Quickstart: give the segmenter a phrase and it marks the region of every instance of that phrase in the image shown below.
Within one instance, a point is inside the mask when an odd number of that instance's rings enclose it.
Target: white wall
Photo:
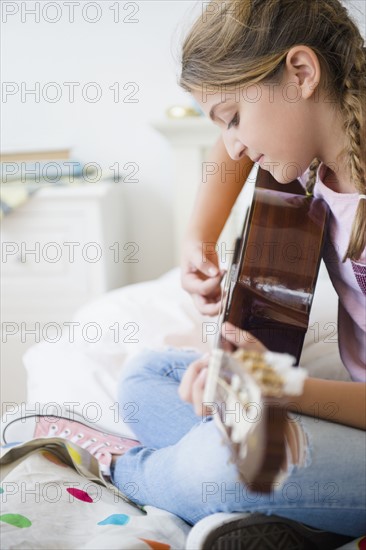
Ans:
[[[55,2],[2,2],[2,82],[14,82],[20,88],[33,88],[37,83],[50,99],[55,90],[44,86],[53,81],[61,88],[62,96],[59,101],[50,104],[41,93],[39,104],[31,94],[22,100],[20,92],[2,102],[2,149],[72,146],[76,157],[85,162],[97,162],[105,168],[118,162],[122,168],[128,161],[138,165],[137,183],[124,183],[128,233],[126,238],[140,246],[139,262],[131,265],[131,281],[146,280],[161,274],[174,265],[172,226],[172,183],[171,148],[163,137],[149,126],[149,121],[164,118],[166,107],[178,103],[190,103],[190,97],[179,88],[176,82],[179,71],[177,44],[195,13],[201,9],[201,1],[165,1],[149,0],[134,2],[119,2],[106,0],[95,2],[83,0],[74,3],[74,23],[70,19],[71,9],[64,0]],[[82,98],[81,89],[90,82],[97,82],[102,92],[100,102],[91,103]],[[365,34],[365,0],[344,1],[352,10]],[[138,86],[137,103],[122,102],[133,88],[123,90],[123,84],[133,81]],[[81,85],[75,89],[75,102],[69,102],[69,89],[63,82],[77,82]],[[118,82],[120,86],[120,102],[116,103],[110,86]],[[25,10],[34,10],[38,3],[40,10],[40,21]],[[100,19],[95,24],[86,21],[97,17],[97,11],[93,4],[100,10]],[[114,22],[115,10],[118,3],[120,7],[119,22]],[[6,17],[6,13],[17,9],[17,13]],[[52,23],[48,21],[59,17],[59,21]]]
[[[74,22],[70,21],[70,9],[63,0],[56,2],[39,2],[40,22],[26,10],[36,9],[36,2],[3,2],[2,82],[14,82],[20,91],[14,95],[3,98],[2,129],[2,149],[56,148],[60,146],[72,146],[75,156],[84,162],[96,162],[105,168],[117,163],[122,167],[129,162],[138,165],[137,182],[124,183],[128,232],[127,240],[137,242],[140,248],[139,262],[131,265],[131,280],[138,281],[153,278],[173,266],[171,200],[171,148],[167,141],[149,125],[149,121],[165,118],[166,108],[177,103],[191,104],[191,98],[176,85],[179,72],[177,44],[182,34],[182,20],[188,21],[192,10],[199,8],[201,2],[181,1],[158,1],[120,2],[119,22],[114,23],[117,1],[74,2]],[[96,82],[103,94],[99,102],[91,103],[83,98],[81,89],[91,82]],[[20,90],[34,88],[37,82],[40,88],[39,104],[31,94],[22,99]],[[64,82],[77,82],[81,85],[75,88],[75,101],[70,102],[69,88]],[[46,87],[49,82],[55,82],[62,94],[59,101],[51,103],[57,88]],[[114,92],[108,88],[118,82],[120,87],[120,102],[114,103]],[[126,103],[126,97],[138,88],[138,92],[130,99],[138,99],[136,103]],[[101,17],[95,24],[86,20],[98,17],[97,8]],[[18,8],[18,12],[6,17],[4,9],[9,12]],[[136,83],[124,91],[123,86],[128,82]],[[59,22],[51,23],[46,20],[59,18]],[[96,88],[89,88],[91,99]],[[127,18],[138,22],[128,22]]]

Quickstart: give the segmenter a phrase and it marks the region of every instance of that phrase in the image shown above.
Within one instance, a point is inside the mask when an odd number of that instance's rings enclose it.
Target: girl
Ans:
[[[339,343],[342,359],[352,378],[351,382],[307,378],[302,395],[290,405],[303,413],[292,420],[308,443],[301,449],[299,438],[289,442],[293,465],[289,465],[285,485],[268,495],[254,493],[239,482],[235,465],[228,462],[229,453],[211,416],[200,419],[208,360],[191,351],[170,349],[163,352],[147,351],[131,360],[124,370],[119,392],[121,406],[132,401],[138,404],[138,422],[132,426],[140,444],[119,455],[112,455],[111,479],[122,491],[131,481],[137,489],[129,498],[140,505],[149,504],[171,511],[192,524],[209,515],[219,512],[258,512],[281,516],[283,534],[296,533],[307,548],[318,533],[302,525],[355,537],[365,533],[365,414],[366,338],[365,309],[366,277],[366,181],[366,62],[363,38],[339,0],[215,0],[208,3],[184,41],[180,85],[192,94],[203,110],[222,130],[222,137],[213,151],[213,160],[232,172],[223,183],[220,174],[201,186],[186,238],[182,269],[182,283],[202,313],[215,315],[218,311],[221,275],[216,255],[207,258],[203,255],[204,243],[216,241],[245,178],[236,178],[235,173],[248,173],[255,160],[284,185],[298,177],[309,192],[324,199],[330,207],[331,215],[327,247],[332,249],[328,271],[339,297]],[[263,350],[262,344],[230,326],[224,337],[244,348]],[[257,522],[266,523],[266,541],[275,536],[268,515],[249,515],[240,520],[242,530]],[[77,422],[66,421],[62,437],[74,437],[80,427]],[[337,404],[332,423],[326,420],[329,402]],[[314,403],[318,403],[319,417],[314,417]],[[93,430],[95,438],[101,437],[99,431]]]

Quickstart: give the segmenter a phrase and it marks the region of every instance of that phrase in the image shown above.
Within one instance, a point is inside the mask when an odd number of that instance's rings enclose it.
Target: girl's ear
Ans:
[[[306,46],[294,46],[288,53],[286,59],[286,70],[289,81],[294,82],[300,87],[303,99],[309,99],[313,94],[320,82],[321,70],[320,64],[317,56],[313,50]]]

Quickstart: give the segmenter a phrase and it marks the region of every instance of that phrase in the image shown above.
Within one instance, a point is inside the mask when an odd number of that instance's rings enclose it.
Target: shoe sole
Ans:
[[[12,414],[10,419],[6,421],[1,420],[1,444],[6,445],[14,441],[11,439],[7,439],[6,432],[11,429],[12,425],[17,422],[21,422],[21,419],[26,417],[31,418],[42,416],[62,418],[73,421],[76,421],[90,428],[99,430],[105,434],[132,440],[136,440],[132,437],[126,436],[122,433],[113,432],[105,428],[98,423],[93,423],[84,418],[84,417],[75,411],[65,408],[57,408],[56,406],[53,414],[52,410],[46,414],[48,415],[32,414],[27,413],[26,405],[22,405],[20,409],[14,414]]]
[[[334,550],[354,539],[353,538],[311,528],[293,521],[277,516],[270,516],[254,513],[244,518],[226,523],[209,533],[202,546],[202,550]]]

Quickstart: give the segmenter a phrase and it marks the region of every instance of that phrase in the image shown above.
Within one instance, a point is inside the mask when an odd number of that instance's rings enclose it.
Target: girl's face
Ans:
[[[279,183],[288,183],[305,172],[314,158],[319,154],[318,146],[319,134],[317,130],[318,116],[317,118],[316,97],[312,96],[312,102],[302,97],[301,88],[295,79],[287,78],[280,84],[255,84],[232,91],[208,90],[192,94],[204,112],[208,116],[221,128],[223,140],[229,155],[233,160],[238,160],[245,155],[256,161],[261,157],[260,166],[270,172]]]

